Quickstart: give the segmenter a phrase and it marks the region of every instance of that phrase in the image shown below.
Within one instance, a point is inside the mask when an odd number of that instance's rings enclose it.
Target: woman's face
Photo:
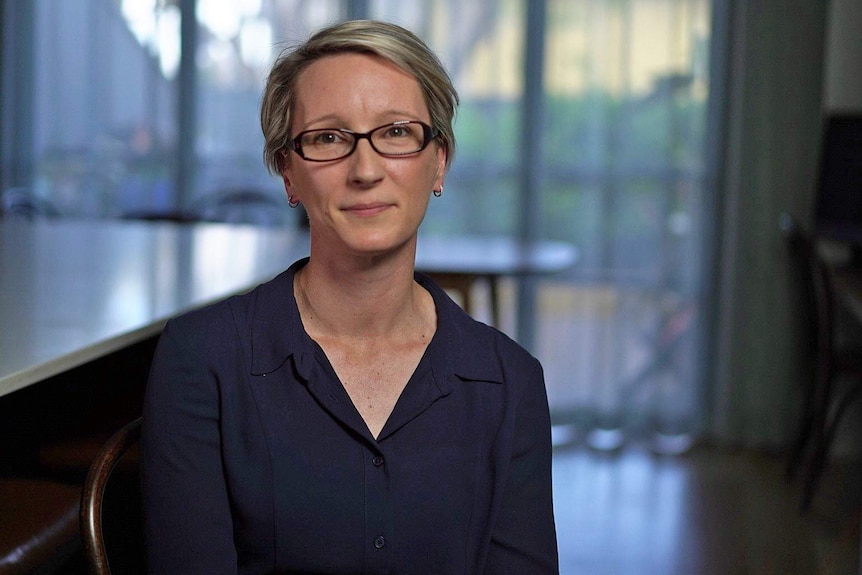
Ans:
[[[383,157],[373,150],[368,140],[360,139],[353,154],[342,159],[323,162],[307,161],[292,152],[288,153],[282,173],[288,195],[303,203],[310,219],[312,246],[317,254],[322,250],[359,255],[380,255],[408,246],[415,241],[418,228],[425,214],[431,191],[442,186],[445,170],[445,153],[435,140],[421,152],[404,157]],[[385,60],[366,54],[342,54],[321,58],[303,72],[298,79],[292,122],[292,134],[314,129],[347,129],[362,133],[396,121],[420,121],[430,125],[430,118],[421,89],[416,79]]]

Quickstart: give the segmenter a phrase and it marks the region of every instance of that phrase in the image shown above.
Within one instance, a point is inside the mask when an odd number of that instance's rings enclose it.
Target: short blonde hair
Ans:
[[[263,153],[265,166],[270,173],[277,174],[281,172],[284,153],[291,139],[291,124],[296,94],[296,85],[299,75],[316,61],[324,57],[344,53],[365,53],[381,57],[416,78],[420,86],[433,126],[440,133],[436,138],[445,151],[447,169],[454,156],[455,144],[453,121],[459,98],[451,80],[438,58],[417,35],[396,24],[372,20],[352,20],[333,25],[319,31],[298,47],[283,52],[277,59],[268,76],[262,99],[260,117],[265,142]]]

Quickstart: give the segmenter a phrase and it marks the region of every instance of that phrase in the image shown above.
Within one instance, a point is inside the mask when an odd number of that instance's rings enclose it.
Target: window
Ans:
[[[443,199],[433,200],[423,228],[426,234],[518,234],[573,242],[582,254],[575,270],[536,285],[534,313],[537,328],[526,343],[545,364],[550,396],[558,421],[583,422],[602,431],[654,427],[667,436],[691,429],[700,364],[695,352],[703,327],[697,319],[702,293],[701,265],[704,193],[704,131],[709,81],[707,70],[711,5],[710,0],[476,0],[180,0],[35,0],[25,3],[5,1],[1,189],[23,188],[71,217],[116,217],[138,211],[165,211],[185,207],[229,190],[253,190],[286,203],[280,179],[265,173],[257,108],[267,70],[280,51],[325,24],[350,17],[373,17],[398,22],[418,32],[442,58],[463,100],[456,121],[458,150]],[[181,8],[196,6],[194,69],[181,67]],[[509,317],[504,330],[520,334],[524,317]],[[525,56],[539,66],[526,75]]]

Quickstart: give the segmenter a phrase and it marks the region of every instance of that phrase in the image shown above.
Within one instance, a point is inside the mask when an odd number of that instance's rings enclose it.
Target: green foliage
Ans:
[[[543,161],[541,191],[530,199],[540,203],[542,236],[572,241],[583,246],[605,241],[607,237],[630,238],[632,242],[652,240],[663,235],[667,219],[672,212],[686,209],[677,191],[681,183],[701,182],[703,166],[702,152],[705,133],[705,102],[680,93],[660,93],[644,98],[624,100],[611,94],[594,91],[575,97],[547,97],[541,141],[525,141],[521,136],[519,102],[502,100],[476,100],[464,102],[457,119],[458,156],[447,181],[447,200],[433,205],[425,227],[435,232],[515,233],[522,201],[518,175],[524,146],[541,146]]]

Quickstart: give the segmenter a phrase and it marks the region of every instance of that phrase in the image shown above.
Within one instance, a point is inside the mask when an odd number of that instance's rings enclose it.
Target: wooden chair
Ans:
[[[792,445],[787,468],[788,476],[794,477],[805,463],[805,473],[801,506],[804,511],[809,509],[830,451],[835,434],[845,412],[862,391],[862,343],[843,340],[836,318],[839,307],[835,295],[832,274],[828,265],[818,253],[816,242],[789,216],[783,215],[781,223],[793,261],[801,304],[800,311],[807,325],[808,351],[811,368],[805,391],[802,414],[798,433]],[[840,381],[850,384],[842,390],[836,384]]]
[[[288,209],[286,197],[280,202],[277,196],[253,189],[238,189],[204,196],[193,211],[201,221],[217,222],[235,224],[249,224],[261,226],[284,226],[291,216]]]
[[[23,478],[1,478],[0,483],[0,575],[20,575],[47,572],[64,564],[79,548],[77,515],[80,491],[78,486],[43,479]]]
[[[144,572],[143,535],[140,511],[140,495],[137,469],[119,478],[115,472],[120,461],[127,452],[138,445],[140,437],[141,418],[137,418],[124,426],[107,441],[94,460],[85,481],[81,496],[80,519],[80,529],[87,563],[93,575],[109,575],[113,572],[125,574]]]
[[[122,214],[121,219],[137,221],[162,222],[167,222],[183,224],[196,223],[201,221],[199,217],[195,214],[178,211],[150,210],[142,209],[144,210],[135,210]]]
[[[54,218],[60,215],[59,211],[53,204],[46,200],[38,197],[23,188],[11,188],[0,194],[0,217],[16,218],[29,220],[49,218]]]
[[[135,210],[123,214],[122,219],[133,220],[181,223],[198,223],[205,222],[239,224],[249,224],[263,226],[282,226],[288,222],[289,216],[286,198],[281,203],[277,197],[255,189],[238,189],[224,192],[218,192],[205,195],[186,210],[173,211],[155,210]]]

